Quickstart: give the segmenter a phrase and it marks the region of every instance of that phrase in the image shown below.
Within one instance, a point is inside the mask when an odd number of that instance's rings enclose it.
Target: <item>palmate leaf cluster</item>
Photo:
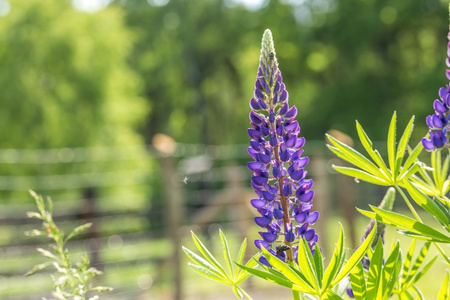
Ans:
[[[392,244],[390,252],[385,261],[383,254],[383,242],[379,240],[374,250],[369,249],[367,256],[370,261],[370,266],[365,268],[361,262],[351,271],[350,278],[351,285],[355,299],[359,300],[372,299],[387,299],[397,294],[400,299],[417,299],[424,299],[422,292],[414,285],[429,269],[435,261],[436,257],[424,264],[422,264],[430,246],[430,242],[425,243],[416,259],[412,260],[414,252],[416,240],[413,241],[409,250],[403,261],[401,249],[398,242]]]
[[[248,271],[251,270],[257,265],[257,260],[261,254],[257,254],[245,264],[244,268],[237,268],[235,263],[242,266],[248,241],[245,238],[240,247],[236,260],[232,260],[230,251],[227,239],[224,233],[220,230],[219,232],[222,246],[224,259],[226,263],[226,270],[210,252],[197,236],[192,232],[192,238],[199,252],[202,254],[203,258],[185,247],[182,249],[192,262],[188,263],[189,267],[204,277],[222,284],[232,286],[235,296],[240,299],[244,296],[248,299],[253,299],[238,285],[247,279],[252,274]]]
[[[43,230],[36,229],[25,233],[29,236],[44,236],[49,238],[54,242],[49,244],[49,250],[41,248],[36,249],[44,256],[49,259],[49,261],[36,265],[24,275],[29,276],[48,267],[53,266],[55,271],[51,276],[53,283],[53,288],[52,295],[54,299],[63,300],[67,299],[82,300],[86,299],[88,293],[103,292],[112,290],[111,288],[100,286],[92,286],[92,278],[102,273],[91,266],[87,254],[83,255],[80,262],[73,264],[68,250],[66,244],[73,238],[82,233],[91,227],[93,223],[88,223],[75,228],[67,235],[56,225],[53,219],[53,203],[50,198],[45,199],[32,191],[29,192],[35,200],[38,212],[28,212],[29,217],[38,219],[42,221]],[[89,298],[93,300],[100,298],[97,294]]]
[[[371,140],[357,121],[357,129],[359,138],[370,159],[359,152],[332,137],[328,136],[330,142],[329,149],[339,157],[356,167],[349,167],[333,166],[338,172],[376,185],[393,186],[403,198],[416,219],[404,215],[371,206],[372,212],[360,210],[361,213],[380,222],[396,227],[400,232],[416,238],[441,243],[450,243],[450,216],[448,202],[445,193],[448,189],[448,158],[444,161],[444,165],[440,164],[440,154],[432,153],[432,168],[427,167],[424,163],[417,159],[423,148],[421,142],[413,149],[409,151],[409,154],[405,161],[409,140],[413,127],[414,116],[408,124],[396,146],[396,113],[393,113],[388,132],[387,147],[388,165],[384,162],[378,150],[374,149]],[[420,217],[412,205],[409,199],[411,199],[422,208],[434,217],[446,232],[443,233],[422,222]],[[428,171],[432,171],[432,176],[428,176]],[[409,197],[402,191],[407,190]]]

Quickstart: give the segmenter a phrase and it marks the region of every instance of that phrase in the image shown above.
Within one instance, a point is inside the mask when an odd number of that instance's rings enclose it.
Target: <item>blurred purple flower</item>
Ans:
[[[260,63],[255,84],[254,96],[250,101],[251,110],[249,117],[252,128],[248,129],[248,133],[251,139],[248,151],[254,161],[248,163],[248,167],[253,173],[251,184],[258,197],[250,202],[261,216],[255,218],[255,223],[262,228],[261,239],[255,240],[255,245],[259,248],[264,247],[283,261],[291,261],[296,260],[298,243],[298,239],[305,238],[312,250],[318,239],[316,231],[308,226],[318,221],[319,213],[311,210],[314,193],[311,189],[314,182],[310,179],[306,179],[307,172],[304,168],[309,162],[308,157],[302,157],[305,139],[299,136],[300,126],[296,120],[297,110],[295,106],[289,107],[288,100],[288,94],[278,66],[271,31],[266,29],[263,36]],[[261,263],[268,264],[267,259],[261,258]],[[274,243],[278,244],[275,251],[271,248]]]

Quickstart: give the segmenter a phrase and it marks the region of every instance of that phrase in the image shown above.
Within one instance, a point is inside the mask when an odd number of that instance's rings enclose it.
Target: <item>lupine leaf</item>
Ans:
[[[392,117],[391,120],[388,132],[387,143],[387,149],[389,165],[392,172],[394,172],[395,168],[395,146],[396,140],[395,136],[396,132],[396,112],[394,112]],[[393,177],[397,176],[395,175],[397,174],[393,173]]]
[[[421,249],[420,253],[416,259],[414,263],[410,269],[406,278],[406,282],[410,282],[412,279],[416,274],[419,268],[422,264],[425,257],[431,244],[430,242],[426,242]]]
[[[299,267],[301,272],[307,279],[311,284],[318,294],[320,290],[318,280],[315,269],[314,263],[309,247],[304,239],[299,240],[298,253],[298,257]]]
[[[420,278],[426,274],[426,273],[434,263],[436,261],[437,257],[436,255],[434,258],[429,261],[424,265],[422,266],[422,270],[421,270],[415,274],[417,275],[412,279],[411,284],[415,284],[416,282],[420,280]]]
[[[400,232],[404,234],[413,236],[417,238],[427,240],[445,243],[450,243],[450,237],[446,236],[443,234],[424,224],[413,219],[400,214],[388,211],[372,206],[370,206],[374,212],[374,213],[358,209],[358,211],[364,215],[377,220],[378,221],[396,227]]]
[[[322,287],[323,273],[323,260],[321,251],[319,247],[316,242],[314,252],[314,261],[317,278],[320,287]]]
[[[405,172],[398,176],[397,182],[403,182],[404,179],[409,179],[409,178],[420,170],[420,166],[417,164],[415,164],[415,165]]]
[[[382,298],[387,299],[391,293],[397,279],[400,268],[396,267],[399,262],[398,257],[400,253],[399,243],[397,242],[386,261],[383,268],[383,274],[381,286],[383,294]]]
[[[305,290],[302,288],[296,285],[292,282],[286,278],[283,278],[279,276],[269,273],[256,269],[247,267],[243,265],[237,264],[239,267],[256,276],[263,279],[277,284],[290,289],[302,292],[306,292],[308,293],[312,291],[308,290]]]
[[[419,190],[412,184],[407,180],[405,180],[404,183],[407,190],[413,200],[423,208],[439,220],[442,224],[447,224],[450,222],[448,214],[446,210],[439,206],[431,199],[426,195]]]
[[[352,269],[352,270],[350,274],[350,279],[351,285],[355,299],[358,300],[365,300],[367,299],[366,292],[366,283],[364,275],[364,270],[361,261]]]
[[[405,176],[405,174],[409,169],[415,162],[418,156],[421,152],[423,149],[423,144],[420,142],[419,142],[414,149],[410,152],[408,157],[402,167],[402,169],[399,174],[398,177],[401,178]]]
[[[243,294],[242,293],[235,284],[233,287],[233,292],[238,299],[242,299]]]
[[[261,246],[263,253],[270,264],[287,278],[291,281],[296,285],[301,287],[308,293],[312,293],[312,294],[316,293],[317,288],[315,287],[317,286],[314,282],[312,283],[307,281],[298,274],[294,268],[283,262],[275,256],[274,256],[264,248]],[[299,262],[301,261],[300,254],[302,252],[299,248]],[[304,274],[308,280],[309,278],[309,274]]]
[[[231,278],[233,278],[234,277],[233,264],[227,240],[222,230],[219,230],[219,233],[222,245],[223,245],[223,255],[228,268],[229,273]]]
[[[230,280],[232,280],[231,279],[220,264],[219,263],[204,245],[200,240],[194,233],[195,232],[191,232],[192,238],[197,248],[202,254],[208,262],[212,265],[221,273]]]
[[[431,154],[431,165],[433,169],[432,175],[437,188],[441,187],[441,165],[440,160],[441,162],[441,152],[439,151],[433,151]]]
[[[450,299],[450,295],[449,288],[450,287],[449,282],[449,274],[447,271],[447,273],[444,280],[443,285],[442,285],[438,295],[438,299],[441,300],[446,300]]]
[[[367,152],[378,166],[385,174],[388,177],[390,173],[385,164],[381,156],[377,150],[373,150],[373,146],[372,142],[367,135],[360,124],[356,121],[356,125],[359,138],[362,144]]]
[[[333,165],[332,167],[337,171],[343,174],[348,176],[353,177],[358,180],[360,179],[367,182],[378,185],[385,186],[389,186],[392,184],[391,183],[387,181],[361,170],[353,168]]]
[[[209,270],[211,269],[207,269],[199,265],[195,264],[193,264],[189,262],[188,265],[190,267],[195,271],[201,275],[208,278],[226,285],[232,285],[232,282],[229,280],[225,279],[221,276],[218,276],[217,273],[214,272],[214,273]]]
[[[414,115],[410,120],[401,138],[398,145],[397,150],[395,161],[395,168],[393,171],[395,177],[397,177],[403,160],[411,133],[414,125],[413,126],[414,120]]]
[[[246,270],[240,269],[239,274],[236,279],[234,284],[238,284],[242,282],[248,278],[251,274]],[[257,264],[258,260],[261,255],[261,252],[260,252],[256,254],[244,265],[248,268],[254,268]]]
[[[198,265],[219,277],[223,280],[224,280],[230,279],[225,276],[227,274],[222,273],[211,264],[207,261],[196,254],[190,250],[184,247],[182,247],[182,248],[185,253],[194,263]]]
[[[340,270],[341,262],[345,256],[343,248],[344,250],[343,235],[344,237],[343,229],[341,224],[339,224],[340,226],[340,232],[337,245],[336,246],[334,250],[334,252],[329,264],[324,273],[323,281],[322,282],[322,286],[323,290],[326,290],[331,283],[335,276]]]
[[[333,290],[329,290],[323,297],[324,300],[328,300],[326,299],[333,300],[342,300],[343,298],[336,294]]]
[[[377,243],[370,263],[369,270],[369,274],[367,280],[367,299],[376,299],[377,295],[378,289],[382,275],[381,270],[382,272],[383,249],[383,244],[380,238]]]
[[[372,230],[366,239],[360,246],[353,254],[348,261],[340,271],[338,275],[335,277],[331,284],[333,286],[336,284],[346,276],[351,270],[362,258],[367,251],[371,244],[373,239],[376,232],[377,224],[376,226],[376,222]]]
[[[328,148],[333,152],[339,157],[360,168],[365,171],[381,178],[388,179],[383,172],[367,158],[357,151],[349,146],[337,140],[333,137],[329,135],[326,136],[335,147],[328,145]]]
[[[244,290],[238,286],[235,287],[249,300],[253,300],[249,294]]]
[[[244,256],[245,256],[245,252],[247,244],[247,239],[245,238],[241,244],[238,254],[236,262],[239,264],[243,264]],[[240,268],[236,269],[235,280],[236,280],[239,278],[240,274],[242,271],[242,269],[238,269]]]

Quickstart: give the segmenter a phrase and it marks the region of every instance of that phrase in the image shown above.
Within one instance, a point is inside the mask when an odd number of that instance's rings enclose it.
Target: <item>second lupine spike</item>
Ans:
[[[257,210],[260,215],[255,218],[255,223],[262,228],[260,234],[262,239],[255,240],[255,245],[259,248],[264,247],[283,261],[295,261],[298,245],[298,239],[305,238],[312,249],[319,238],[314,229],[309,226],[316,222],[319,216],[318,212],[312,211],[312,202],[314,195],[312,188],[313,181],[305,177],[307,173],[304,169],[310,160],[302,156],[305,139],[299,136],[300,127],[295,119],[297,112],[296,106],[289,107],[288,96],[278,65],[271,30],[266,30],[263,36],[260,63],[255,84],[254,96],[250,101],[250,123],[252,128],[248,129],[248,133],[251,139],[248,152],[254,161],[248,163],[248,167],[253,173],[251,184],[258,196],[250,202]],[[263,256],[260,261],[267,263]],[[279,245],[273,250],[273,244]]]

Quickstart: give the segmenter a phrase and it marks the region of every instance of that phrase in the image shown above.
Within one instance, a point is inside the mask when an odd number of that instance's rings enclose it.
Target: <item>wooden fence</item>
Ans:
[[[248,184],[251,174],[244,166],[247,160],[246,145],[213,146],[176,144],[172,140],[163,138],[146,147],[86,148],[39,150],[0,150],[0,175],[2,168],[24,168],[24,174],[0,176],[0,193],[16,197],[0,199],[0,299],[40,299],[49,295],[51,288],[50,271],[42,272],[30,277],[23,276],[33,265],[45,261],[36,251],[37,246],[46,248],[46,239],[25,237],[24,232],[40,226],[37,220],[24,217],[27,211],[35,210],[31,197],[27,197],[27,189],[32,188],[46,196],[51,196],[55,203],[55,221],[67,230],[87,222],[94,222],[91,230],[68,245],[75,259],[83,252],[89,253],[93,265],[105,273],[97,279],[100,284],[114,287],[113,291],[105,294],[104,299],[200,299],[190,287],[196,275],[184,277],[186,261],[180,245],[189,241],[189,231],[194,228],[200,233],[213,234],[210,229],[219,226],[239,239],[248,235],[253,222],[254,213],[248,202],[254,195]],[[331,164],[337,160],[326,150],[323,142],[309,142],[310,163],[308,176],[315,180],[315,207],[321,212],[321,218],[315,227],[319,232],[322,247],[326,252],[327,246],[326,221],[331,214],[353,211],[355,198],[350,198],[356,187],[351,179],[331,174]],[[72,166],[69,170],[84,170],[79,173],[51,173],[46,169],[57,165]],[[24,175],[30,166],[45,169],[45,175]],[[352,224],[353,213],[346,213],[346,219]],[[354,232],[351,236],[351,242],[355,244]]]

